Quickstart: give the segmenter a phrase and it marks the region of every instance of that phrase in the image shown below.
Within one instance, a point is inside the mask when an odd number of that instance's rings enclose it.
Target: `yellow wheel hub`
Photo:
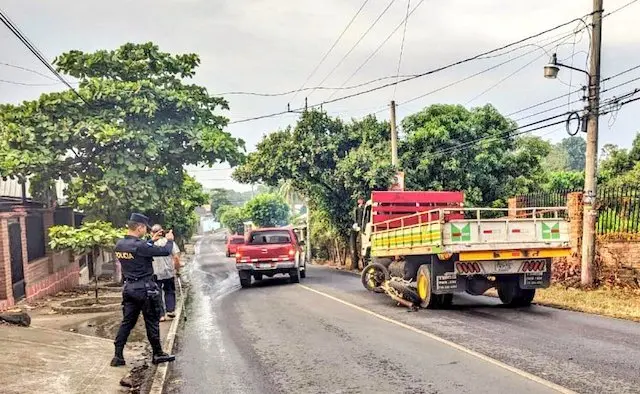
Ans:
[[[418,278],[417,285],[417,291],[419,296],[421,300],[425,300],[427,298],[428,290],[428,283],[427,279],[424,275],[420,274]]]

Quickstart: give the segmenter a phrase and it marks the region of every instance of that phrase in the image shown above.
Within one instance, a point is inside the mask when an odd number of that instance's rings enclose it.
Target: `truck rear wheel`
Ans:
[[[433,294],[431,284],[431,275],[430,268],[429,264],[424,264],[419,267],[417,275],[417,294],[420,299],[422,308],[431,309],[437,308],[439,306],[441,299],[437,294]]]
[[[535,289],[524,289],[520,288],[517,278],[511,278],[499,281],[497,285],[498,294],[501,301],[506,305],[510,307],[523,307],[530,306],[535,295]]]
[[[385,291],[381,287],[384,282],[390,280],[390,275],[388,269],[384,265],[377,263],[373,263],[366,266],[363,270],[361,274],[361,280],[363,285],[367,290],[380,293]]]

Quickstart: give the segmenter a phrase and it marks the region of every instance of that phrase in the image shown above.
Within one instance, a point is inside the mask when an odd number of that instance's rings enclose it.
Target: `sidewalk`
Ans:
[[[0,348],[2,352],[0,359],[0,391],[5,393],[122,393],[119,383],[126,370],[108,367],[113,354],[113,344],[111,340],[44,328],[27,328],[2,325],[0,329]]]
[[[103,393],[109,394],[128,393],[130,389],[120,385],[120,380],[124,377],[136,366],[147,364],[150,367],[143,371],[142,379],[148,380],[142,387],[149,385],[156,367],[150,363],[149,347],[145,334],[144,321],[141,315],[124,352],[128,366],[116,368],[109,366],[114,351],[113,338],[121,317],[121,312],[76,314],[68,315],[49,314],[45,308],[29,311],[32,317],[31,328],[0,324],[0,392],[9,394],[28,393],[66,394]],[[164,344],[171,325],[171,320],[160,323],[161,335]]]

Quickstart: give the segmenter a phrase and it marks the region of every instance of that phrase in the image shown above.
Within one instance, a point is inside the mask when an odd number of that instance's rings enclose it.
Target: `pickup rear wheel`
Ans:
[[[239,273],[241,287],[243,288],[247,288],[251,286],[251,275],[249,272],[241,271]]]
[[[300,283],[300,273],[299,268],[292,268],[290,272],[290,282],[293,283]]]
[[[383,264],[373,263],[366,266],[363,270],[361,274],[361,281],[363,285],[367,290],[379,293],[385,292],[381,287],[384,282],[390,280],[390,275],[388,270]]]

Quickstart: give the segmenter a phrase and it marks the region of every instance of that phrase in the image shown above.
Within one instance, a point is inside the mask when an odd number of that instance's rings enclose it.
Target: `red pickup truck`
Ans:
[[[236,267],[239,273],[241,287],[250,287],[252,277],[256,280],[262,280],[263,276],[272,277],[277,274],[284,274],[289,276],[292,283],[299,283],[300,279],[306,277],[306,264],[302,247],[303,243],[298,240],[294,231],[290,228],[264,228],[251,231],[246,238],[246,242],[238,247],[236,253]]]

